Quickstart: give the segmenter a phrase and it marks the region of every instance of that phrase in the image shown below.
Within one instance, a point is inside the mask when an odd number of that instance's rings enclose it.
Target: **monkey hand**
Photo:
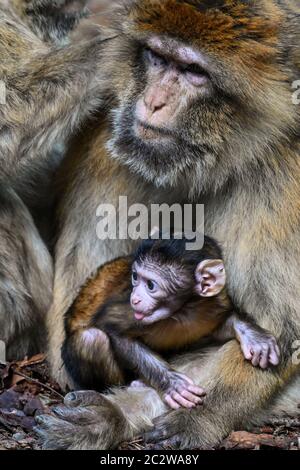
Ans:
[[[52,409],[53,414],[49,415],[40,415],[36,417],[37,425],[34,430],[43,441],[43,449],[77,450],[82,449],[97,450],[102,449],[102,450],[115,448],[118,444],[116,440],[116,435],[110,431],[114,428],[119,429],[120,443],[123,436],[122,432],[124,431],[124,437],[129,432],[127,422],[121,410],[102,394],[93,391],[71,392],[65,397],[64,406],[57,406]]]
[[[202,405],[204,398],[206,394],[204,390],[200,387],[196,386],[192,380],[186,376],[182,374],[175,372],[170,371],[168,378],[169,383],[167,387],[164,391],[164,400],[172,409],[187,408],[193,408],[198,405]]]
[[[263,369],[267,368],[271,365],[277,366],[280,361],[280,350],[277,343],[276,338],[266,331],[258,327],[254,330],[250,329],[245,329],[239,336],[240,345],[243,352],[245,358],[249,361],[251,361],[252,365],[256,367],[258,366]]]

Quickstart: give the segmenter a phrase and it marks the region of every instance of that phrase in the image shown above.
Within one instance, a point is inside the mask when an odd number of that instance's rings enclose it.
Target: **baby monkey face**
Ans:
[[[136,320],[145,324],[149,324],[166,319],[178,311],[192,295],[198,295],[201,297],[213,297],[219,294],[225,286],[226,277],[224,265],[222,260],[210,260],[201,261],[197,266],[192,277],[189,270],[179,265],[173,264],[161,265],[155,261],[139,262],[134,263],[132,269],[132,282],[131,305],[134,311],[134,315]]]
[[[186,277],[182,277],[180,286],[178,282],[180,273],[176,273],[176,269],[169,266],[162,267],[148,263],[142,264],[135,262],[132,269],[132,282],[131,305],[134,311],[135,319],[145,324],[150,324],[167,318],[177,311],[183,304],[188,290],[192,293],[191,280]]]

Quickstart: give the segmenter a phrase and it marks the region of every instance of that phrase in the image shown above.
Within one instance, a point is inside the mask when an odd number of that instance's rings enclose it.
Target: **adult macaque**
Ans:
[[[185,0],[137,0],[126,4],[119,14],[115,14],[112,29],[119,37],[106,44],[101,71],[101,78],[107,100],[103,114],[94,125],[88,123],[74,143],[63,171],[65,179],[59,212],[59,223],[53,305],[49,314],[50,356],[54,376],[63,384],[73,384],[61,360],[61,347],[65,338],[64,317],[82,285],[101,265],[114,258],[132,253],[136,244],[129,240],[98,240],[96,233],[98,204],[107,202],[116,205],[120,194],[128,197],[128,204],[190,200],[205,203],[205,230],[224,247],[228,292],[238,310],[246,312],[255,323],[272,332],[278,340],[281,356],[280,366],[263,371],[246,362],[236,340],[207,351],[204,356],[200,350],[170,360],[171,366],[203,387],[207,393],[205,407],[169,411],[155,390],[114,390],[114,394],[74,393],[66,397],[66,406],[55,411],[57,415],[40,418],[40,431],[45,440],[45,447],[68,448],[110,448],[147,430],[147,439],[157,442],[167,441],[182,448],[214,446],[234,429],[244,427],[270,416],[272,404],[290,413],[294,412],[299,399],[299,365],[292,362],[293,344],[300,336],[299,266],[300,262],[300,173],[299,144],[300,126],[299,107],[292,105],[291,85],[300,75],[299,17],[286,0]]]
[[[64,145],[74,131],[99,103],[98,99],[100,58],[103,45],[99,36],[91,41],[75,45],[67,44],[67,36],[81,14],[83,3],[71,0],[60,0],[52,2],[45,0],[18,0],[4,1],[0,2],[0,75],[1,89],[0,120],[0,264],[0,340],[5,341],[8,360],[21,359],[44,348],[46,340],[45,318],[52,299],[53,277],[53,264],[48,242],[53,238],[51,218],[54,195],[54,175],[63,157]],[[65,21],[67,9],[70,21]]]
[[[162,357],[188,349],[206,337],[229,340],[237,337],[245,357],[265,370],[270,364],[279,365],[279,350],[275,339],[267,332],[235,314],[225,286],[226,276],[221,251],[216,242],[206,236],[202,250],[186,251],[187,240],[183,235],[181,239],[162,240],[148,240],[141,243],[134,257],[119,259],[106,265],[106,279],[110,279],[113,271],[114,288],[109,281],[104,292],[102,269],[85,285],[66,315],[66,336],[62,355],[65,366],[79,388],[103,390],[108,387],[128,384],[131,379],[141,379],[161,393],[166,403],[173,409],[183,407],[190,408],[203,403],[205,391],[186,376],[175,371]],[[99,293],[108,297],[104,304],[96,303]],[[127,281],[123,274],[126,267],[128,272]]]

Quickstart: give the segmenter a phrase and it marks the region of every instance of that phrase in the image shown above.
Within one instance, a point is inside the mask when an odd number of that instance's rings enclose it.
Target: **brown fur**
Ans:
[[[99,269],[95,277],[89,280],[86,285],[82,288],[80,294],[77,298],[72,307],[71,319],[69,323],[70,332],[73,333],[79,328],[89,327],[92,317],[96,313],[100,306],[105,304],[108,301],[112,294],[117,295],[125,291],[128,291],[131,268],[131,262],[130,258],[120,258],[112,263],[108,263]]]
[[[0,339],[6,343],[7,359],[14,360],[33,354],[46,346],[45,316],[52,299],[53,279],[53,259],[50,252],[53,236],[54,175],[63,158],[64,146],[74,131],[99,103],[94,91],[98,86],[98,70],[96,57],[101,58],[102,40],[98,37],[90,42],[76,45],[70,43],[68,34],[75,25],[77,17],[81,16],[83,5],[71,0],[58,0],[54,2],[47,0],[1,0],[0,5],[0,81],[5,93],[5,102],[0,104],[0,171],[1,187],[0,191],[1,207],[0,242]],[[65,8],[76,4],[76,8],[67,22]]]
[[[127,257],[114,260],[106,264],[98,270],[95,276],[89,279],[81,289],[78,296],[66,314],[65,322],[66,328],[66,339],[63,346],[63,353],[64,363],[76,384],[82,388],[96,388],[102,391],[105,387],[120,384],[126,384],[126,373],[116,359],[114,350],[109,350],[110,329],[119,336],[125,336],[131,340],[140,342],[148,346],[152,352],[168,353],[185,349],[206,337],[211,336],[223,324],[232,311],[233,307],[225,289],[215,297],[206,299],[193,297],[184,305],[180,311],[166,319],[150,325],[142,325],[135,321],[129,299],[132,288],[131,283],[131,273],[133,257]],[[208,242],[203,249],[203,253],[213,258],[218,255]],[[93,340],[87,342],[84,338],[84,332],[94,334]],[[124,357],[125,353],[125,345],[122,350]],[[99,333],[97,337],[95,327]],[[113,370],[109,370],[109,363]]]
[[[222,243],[227,268],[229,293],[238,307],[278,337],[283,356],[280,370],[257,370],[245,363],[235,341],[218,348],[209,349],[204,356],[201,351],[179,357],[172,362],[173,367],[187,374],[208,390],[206,407],[192,412],[181,411],[164,414],[166,409],[154,391],[117,390],[107,396],[110,402],[116,404],[116,417],[121,410],[128,426],[123,431],[106,418],[105,409],[79,393],[53,416],[41,418],[40,434],[45,438],[45,447],[107,449],[145,430],[149,430],[148,439],[159,443],[169,438],[169,443],[185,448],[214,446],[231,431],[270,416],[273,402],[284,412],[299,400],[299,366],[292,364],[293,341],[299,339],[300,334],[299,273],[300,248],[299,229],[300,172],[299,155],[300,111],[291,102],[291,83],[299,77],[299,18],[291,8],[291,2],[271,0],[223,2],[224,8],[206,0],[178,2],[165,0],[158,2],[129,2],[129,7],[116,18],[113,27],[121,36],[106,48],[102,74],[107,76],[105,94],[111,86],[111,99],[108,103],[112,125],[107,124],[108,141],[101,145],[107,149],[101,153],[90,144],[88,154],[81,154],[81,169],[87,164],[88,172],[73,170],[72,188],[62,202],[60,235],[56,250],[56,268],[53,305],[49,317],[51,360],[54,374],[63,384],[72,382],[63,368],[60,352],[64,337],[64,315],[76,297],[79,287],[99,266],[116,257],[131,253],[135,244],[123,241],[98,241],[95,234],[95,209],[100,202],[115,202],[120,194],[129,196],[129,202],[151,202],[155,200],[204,202],[206,206],[206,232]],[[143,93],[147,82],[140,68],[134,67],[138,51],[137,42],[161,31],[170,40],[197,45],[210,64],[215,93],[212,100],[202,100],[198,107],[191,106],[179,117],[176,131],[183,140],[163,152],[160,148],[146,161],[144,152],[124,141],[125,127],[130,125],[132,107]],[[108,177],[99,169],[102,160],[105,171],[112,156],[114,163]],[[84,426],[80,421],[81,413],[91,412],[92,417]],[[187,142],[202,151],[189,154]],[[199,5],[199,12],[192,6]]]

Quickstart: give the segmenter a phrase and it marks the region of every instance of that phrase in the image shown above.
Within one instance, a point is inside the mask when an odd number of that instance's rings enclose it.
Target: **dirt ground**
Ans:
[[[37,450],[41,449],[41,445],[33,430],[35,423],[35,416],[45,413],[50,413],[52,406],[62,403],[63,399],[63,394],[58,385],[50,379],[45,357],[41,354],[23,361],[0,366],[0,450],[24,450],[28,449]],[[247,449],[254,450],[266,449],[273,450],[300,450],[300,403],[298,417],[287,417],[283,420],[274,423],[270,423],[264,427],[254,429],[250,432],[240,431],[232,433],[221,445],[218,449],[235,450]],[[150,446],[146,447],[141,438],[131,443],[124,443],[119,449],[124,450],[138,450],[159,449],[159,447]]]

